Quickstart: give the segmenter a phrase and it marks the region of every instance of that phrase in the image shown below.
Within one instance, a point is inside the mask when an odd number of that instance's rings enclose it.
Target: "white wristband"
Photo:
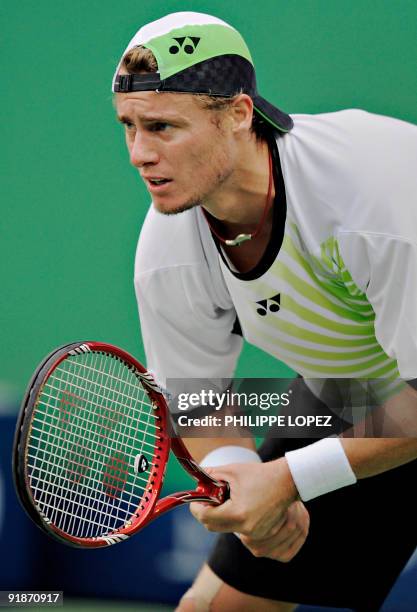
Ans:
[[[219,447],[208,453],[200,463],[201,467],[213,467],[235,463],[239,463],[262,462],[259,456],[255,451],[242,446],[232,445]]]
[[[356,483],[357,479],[349,463],[340,439],[336,437],[323,439],[305,447],[285,453],[285,456],[294,481],[302,500],[306,501],[335,490]]]

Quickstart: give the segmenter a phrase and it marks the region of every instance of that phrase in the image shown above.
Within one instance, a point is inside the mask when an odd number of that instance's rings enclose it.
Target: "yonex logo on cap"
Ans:
[[[200,37],[179,37],[173,39],[177,44],[172,45],[169,49],[169,53],[176,54],[182,49],[185,53],[189,54],[193,54],[197,47],[200,41]]]

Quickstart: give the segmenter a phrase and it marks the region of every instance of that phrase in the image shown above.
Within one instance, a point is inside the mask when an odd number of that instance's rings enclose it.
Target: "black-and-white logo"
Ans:
[[[275,313],[280,310],[280,299],[281,297],[279,293],[270,298],[261,300],[256,302],[258,307],[256,312],[261,316],[267,316],[268,312]]]
[[[169,54],[177,54],[181,49],[187,54],[193,54],[197,47],[200,41],[200,37],[193,37],[182,37],[174,38],[175,44],[169,48]]]
[[[138,454],[135,458],[134,465],[134,471],[137,473],[142,473],[148,470],[149,464],[149,463],[146,457],[142,454]]]

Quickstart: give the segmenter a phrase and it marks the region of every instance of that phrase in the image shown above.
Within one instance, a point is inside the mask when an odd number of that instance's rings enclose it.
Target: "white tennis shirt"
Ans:
[[[269,253],[278,252],[272,260],[257,267],[253,274],[235,274],[221,257],[200,209],[196,208],[174,216],[163,216],[151,206],[140,235],[135,264],[135,285],[148,367],[165,388],[166,378],[232,378],[243,339],[232,331],[237,317],[245,339],[285,363],[305,377],[417,378],[417,127],[406,122],[357,110],[348,110],[319,115],[294,115],[294,129],[276,140],[285,189],[277,190],[276,207],[281,207],[282,224],[273,231]]]

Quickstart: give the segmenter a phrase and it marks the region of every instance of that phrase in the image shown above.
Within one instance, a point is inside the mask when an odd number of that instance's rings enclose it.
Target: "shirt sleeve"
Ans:
[[[365,293],[375,313],[375,336],[386,353],[397,361],[400,376],[404,379],[417,378],[417,244],[399,237],[375,233],[341,232],[339,239],[343,259],[354,281]]]
[[[135,273],[135,287],[147,365],[161,387],[171,396],[177,395],[191,379],[202,379],[210,387],[227,386],[228,382],[221,379],[232,379],[243,342],[242,338],[236,331],[236,312],[220,268],[217,252],[206,225],[200,231],[195,210],[171,217],[159,214],[150,209],[142,229],[136,254]]]
[[[164,386],[167,378],[215,378],[232,376],[242,344],[242,338],[232,332],[236,316],[234,309],[226,310],[217,307],[201,288],[199,269],[183,269],[176,267],[137,277],[135,282],[141,327],[148,368],[153,371],[158,381]]]

